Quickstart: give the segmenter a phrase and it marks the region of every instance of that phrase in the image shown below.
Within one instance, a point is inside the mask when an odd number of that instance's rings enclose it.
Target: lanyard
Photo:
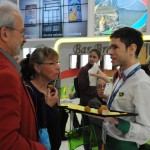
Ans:
[[[138,66],[131,71],[123,81],[120,86],[116,89],[117,85],[118,84],[120,80],[118,82],[112,92],[111,96],[110,96],[108,104],[107,104],[109,108],[110,108],[113,101],[116,95],[121,87],[125,82],[128,78],[129,78],[137,71],[142,67],[140,65]]]

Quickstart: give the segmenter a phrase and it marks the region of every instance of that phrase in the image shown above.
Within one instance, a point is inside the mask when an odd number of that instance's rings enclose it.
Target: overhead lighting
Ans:
[[[54,46],[54,48],[57,52],[58,50],[60,45],[66,43],[81,43],[96,42],[106,42],[110,41],[110,40],[109,36],[105,36],[103,37],[83,37],[73,38],[75,37],[71,38],[61,38],[57,40]]]
[[[70,44],[68,43],[86,43],[91,42],[89,43],[94,42],[109,42],[110,40],[110,36],[102,36],[100,37],[80,37],[76,38],[72,37],[68,38],[61,38],[56,41],[54,47],[54,48],[57,52],[59,50],[59,46],[62,44],[66,43]],[[150,35],[144,35],[143,38],[144,41],[146,42],[150,42]]]
[[[150,35],[143,35],[143,40],[147,42],[150,42]]]

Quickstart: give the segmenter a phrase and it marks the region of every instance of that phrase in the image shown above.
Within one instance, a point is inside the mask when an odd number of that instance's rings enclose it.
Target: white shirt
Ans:
[[[135,142],[140,145],[146,143],[150,138],[150,79],[148,75],[141,69],[140,69],[134,73],[131,77],[127,79],[123,85],[121,87],[119,91],[115,97],[112,103],[111,108],[113,110],[128,112],[132,113],[136,113],[139,115],[137,116],[133,116],[119,117],[130,122],[130,128],[128,133],[124,135],[119,129],[117,129],[115,125],[107,122],[104,123],[104,128],[106,128],[107,132],[107,134],[117,139],[126,141],[130,141]],[[141,64],[137,63],[123,72],[127,76],[133,69],[139,65]],[[120,91],[121,93],[122,91],[123,95],[124,96],[119,96]],[[122,81],[123,83],[123,79],[121,79],[119,84],[121,84]],[[118,82],[118,80],[115,81]]]

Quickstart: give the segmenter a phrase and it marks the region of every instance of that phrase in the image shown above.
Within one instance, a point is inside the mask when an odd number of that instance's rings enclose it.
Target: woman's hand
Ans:
[[[52,107],[57,103],[59,103],[58,90],[54,87],[55,92],[52,92],[50,88],[47,88],[47,93],[45,94],[45,98],[46,104],[50,106],[51,107]]]
[[[106,74],[101,71],[101,69],[99,69],[96,75],[95,73],[90,73],[91,76],[94,76],[98,78],[102,79],[106,82],[108,83],[111,82],[109,78]]]

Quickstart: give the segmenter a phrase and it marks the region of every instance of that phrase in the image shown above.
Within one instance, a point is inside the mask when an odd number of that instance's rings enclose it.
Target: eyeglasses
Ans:
[[[20,35],[21,33],[24,38],[25,35],[25,30],[23,29],[21,30],[10,27],[6,26],[5,27],[12,30],[15,30],[20,32]]]
[[[54,65],[59,65],[61,63],[59,62],[52,62],[48,63],[44,62],[46,63],[39,63],[37,64],[42,64],[53,65],[56,66]]]
[[[101,88],[101,89],[106,87],[106,85],[98,85],[97,88]]]

